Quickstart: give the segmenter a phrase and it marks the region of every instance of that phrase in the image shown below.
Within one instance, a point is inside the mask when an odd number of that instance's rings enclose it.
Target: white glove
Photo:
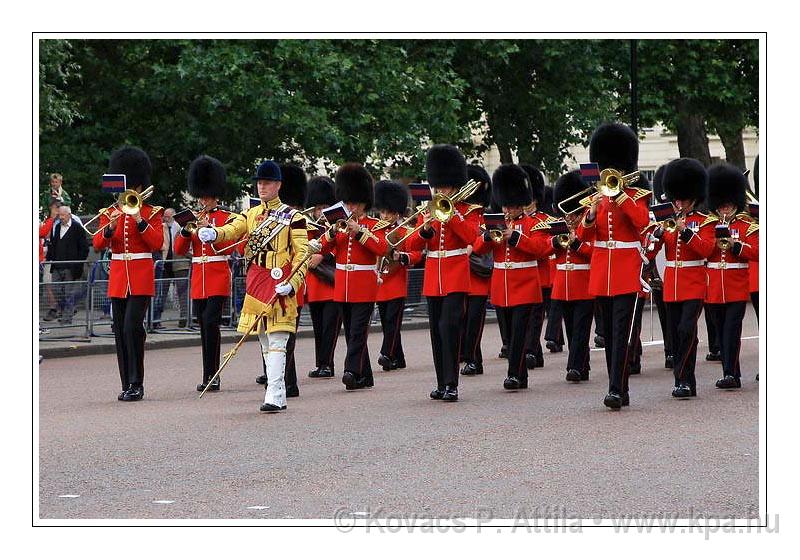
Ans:
[[[198,237],[200,241],[206,243],[215,241],[217,237],[217,233],[213,227],[203,227],[198,230]]]
[[[280,296],[287,296],[291,293],[293,289],[291,284],[285,283],[280,283],[275,286],[275,292]]]

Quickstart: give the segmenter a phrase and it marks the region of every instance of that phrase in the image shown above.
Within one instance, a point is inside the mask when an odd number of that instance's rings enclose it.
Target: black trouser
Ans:
[[[714,314],[710,307],[711,304],[704,304],[704,314],[707,331],[709,351],[715,354],[720,353],[721,349],[720,332],[715,320]]]
[[[458,365],[460,334],[460,330],[466,310],[466,292],[457,292],[441,296],[426,297],[428,311],[431,342],[438,389],[444,390],[446,386],[457,387],[459,374]]]
[[[720,338],[720,348],[722,360],[723,374],[732,376],[738,379],[741,375],[739,359],[743,318],[746,311],[746,301],[721,304],[706,304],[706,311],[710,310],[712,317]]]
[[[212,296],[206,299],[194,299],[193,304],[200,330],[202,348],[203,384],[207,383],[216,372],[219,367],[220,359],[220,346],[221,342],[220,329],[223,307],[227,296]]]
[[[146,332],[143,324],[150,301],[150,296],[138,296],[130,295],[125,298],[111,298],[112,318],[112,328],[115,336],[116,350],[122,388],[126,390],[131,386],[138,387],[143,386],[144,372],[144,351]]]
[[[602,308],[605,345],[605,352],[606,362],[609,379],[609,392],[613,392],[621,395],[628,392],[628,380],[626,363],[629,350],[629,338],[631,331],[638,294],[632,293],[613,296],[597,297],[598,304]]]
[[[552,341],[561,346],[564,346],[564,336],[562,327],[563,315],[563,309],[559,300],[551,299],[547,316],[547,324],[544,337],[546,341]]]
[[[469,295],[467,298],[467,305],[466,318],[461,332],[460,351],[459,362],[470,362],[481,365],[482,361],[481,343],[486,314],[486,303],[489,296],[477,295]]]
[[[330,301],[309,302],[310,312],[314,332],[315,354],[315,367],[327,366],[334,372],[334,359],[335,349],[342,323],[341,306],[336,302]]]
[[[685,384],[692,388],[696,387],[695,371],[698,340],[697,333],[697,325],[700,315],[703,310],[703,301],[698,299],[666,303],[669,327],[674,346],[673,363],[674,382],[676,387],[681,384]]]
[[[541,338],[545,314],[545,310],[549,308],[550,296],[552,292],[552,288],[541,288],[543,301],[540,303],[533,304],[532,311],[530,317],[530,324],[528,328],[525,353],[532,354],[538,356],[542,356],[542,351]]]
[[[383,339],[381,350],[381,354],[388,357],[391,361],[404,361],[405,360],[401,336],[401,330],[406,298],[402,297],[386,301],[377,302],[382,327]]]
[[[527,331],[530,325],[530,316],[535,304],[523,304],[504,308],[510,329],[509,334],[508,359],[508,376],[516,378],[520,380],[526,380],[528,376],[525,360],[525,348],[527,337]]]
[[[664,344],[664,357],[673,356],[673,339],[667,316],[667,311],[665,303],[663,299],[663,289],[653,289],[651,292],[651,296],[656,306]]]
[[[634,318],[633,331],[628,352],[627,365],[628,368],[634,368],[641,372],[641,356],[643,350],[641,340],[641,334],[643,310],[647,302],[646,298],[640,296],[637,302]]]
[[[751,292],[750,295],[752,304],[758,321],[759,315],[759,292],[757,291],[755,292]]]
[[[569,352],[567,364],[567,370],[574,370],[585,374],[589,372],[589,359],[590,355],[589,342],[591,334],[594,309],[594,300],[582,300],[566,301],[554,300],[562,311],[567,334]]]
[[[598,301],[596,301],[594,309],[595,335],[604,336],[605,329],[604,325],[603,316],[603,311],[602,307]]]
[[[507,348],[508,344],[508,335],[509,331],[508,322],[508,318],[503,307],[495,306],[495,310],[497,319],[498,327],[500,334],[501,338],[502,346]]]
[[[370,383],[374,380],[368,351],[367,342],[370,321],[374,307],[374,302],[347,303],[339,302],[343,319],[344,329],[347,351],[343,370],[351,372],[359,379],[366,378]]]

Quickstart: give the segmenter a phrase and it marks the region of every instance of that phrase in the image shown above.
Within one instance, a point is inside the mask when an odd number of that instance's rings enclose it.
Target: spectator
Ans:
[[[63,261],[84,261],[88,253],[88,242],[84,230],[72,219],[70,206],[60,206],[58,210],[58,220],[53,226],[46,258],[50,262],[53,281],[58,283],[55,290],[58,309],[61,313],[60,322],[66,324],[71,324],[74,311],[76,297],[81,287],[71,283],[82,278],[83,268],[83,262],[75,263],[67,263]],[[44,320],[54,320],[58,314],[56,310],[52,306]]]
[[[50,198],[49,215],[40,225],[39,234],[40,279],[43,284],[43,291],[42,296],[44,300],[44,304],[49,310],[56,308],[56,302],[52,287],[52,276],[49,263],[45,262],[45,257],[48,250],[52,228],[58,214],[58,208],[61,204],[58,200]],[[45,319],[46,321],[52,320],[56,317],[51,317],[49,312]]]
[[[163,220],[164,234],[164,243],[160,254],[155,252],[154,256],[163,260],[156,267],[156,295],[153,308],[153,329],[162,328],[161,321],[165,300],[171,284],[175,284],[179,308],[179,319],[178,324],[179,328],[185,327],[187,323],[188,291],[188,279],[190,264],[190,259],[184,259],[174,260],[178,257],[173,250],[175,237],[179,235],[181,227],[174,221],[175,209],[167,208],[164,212]]]

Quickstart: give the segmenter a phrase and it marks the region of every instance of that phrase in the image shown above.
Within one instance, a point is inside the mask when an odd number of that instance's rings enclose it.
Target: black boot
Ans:
[[[720,379],[716,383],[716,387],[720,389],[732,389],[741,388],[741,382],[739,378],[734,377],[730,375],[727,375]]]
[[[563,346],[554,341],[548,341],[550,340],[546,341],[546,346],[551,353],[559,353],[563,351]]]
[[[622,406],[622,397],[618,394],[613,392],[609,392],[605,397],[603,401],[604,405],[614,410],[619,410]]]
[[[260,375],[262,376],[258,376],[255,381],[256,381],[257,384],[266,385],[267,381],[267,379],[266,375]]]
[[[286,405],[280,406],[275,405],[270,403],[265,403],[260,406],[260,411],[264,412],[275,413],[287,409]]]
[[[433,390],[432,390],[430,394],[430,398],[434,400],[442,400],[444,395],[445,391],[444,389],[437,388]]]
[[[458,392],[457,387],[451,386],[447,386],[442,397],[442,401],[447,401],[454,402],[458,400]]]
[[[535,367],[538,368],[542,368],[544,367],[544,363],[543,354],[540,353],[535,355]]]
[[[580,381],[588,381],[589,379],[589,372],[587,371],[580,373]]]
[[[622,394],[621,399],[621,404],[623,407],[631,405],[630,404],[629,392],[626,392]]]
[[[673,356],[669,355],[665,357],[665,366],[664,364],[665,369],[669,369],[670,370],[674,368],[674,360]]]
[[[687,384],[681,384],[673,388],[672,397],[680,399],[684,399],[692,397],[692,390]]]
[[[503,345],[499,353],[498,357],[502,359],[507,359],[508,355],[507,354],[507,346]]]
[[[315,368],[315,369],[308,372],[308,377],[311,378],[318,378],[320,372],[321,366],[319,366]]]
[[[132,385],[122,396],[122,401],[126,401],[128,402],[141,400],[143,398],[144,394],[143,386],[139,385]]]
[[[477,374],[477,365],[473,362],[466,362],[462,368],[460,372],[461,375],[470,376]]]
[[[594,339],[594,343],[596,348],[604,348],[605,346],[604,337],[600,335],[595,335]]]
[[[510,376],[504,380],[503,385],[504,389],[509,390],[516,390],[520,388],[520,382],[518,378]]]
[[[119,401],[121,401],[125,399],[123,398],[126,392],[130,389],[130,385],[127,385],[127,386],[123,388],[121,393],[119,393],[118,398]]]
[[[720,362],[722,361],[721,354],[720,352],[710,352],[706,355],[705,360],[708,361],[716,361]]]
[[[534,369],[536,366],[537,368],[536,363],[537,363],[536,358],[534,354],[528,353],[525,354],[525,358],[526,368],[529,369]]]
[[[571,369],[567,371],[566,377],[566,381],[573,382],[577,383],[581,381],[581,375],[577,370]]]
[[[405,369],[406,367],[406,363],[404,357],[392,361],[393,370],[394,369]]]
[[[289,398],[299,397],[300,393],[299,392],[299,387],[296,385],[291,385],[286,387],[286,397]]]
[[[379,354],[378,363],[382,367],[383,371],[389,371],[394,369],[391,359],[387,356],[383,354]]]

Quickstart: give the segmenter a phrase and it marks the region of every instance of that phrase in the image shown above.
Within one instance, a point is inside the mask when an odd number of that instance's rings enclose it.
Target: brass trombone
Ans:
[[[732,240],[728,237],[726,237],[717,239],[716,244],[719,249],[723,251],[729,250],[732,244]],[[720,222],[719,226],[728,227],[732,219],[735,215],[735,211],[729,214],[724,214],[719,216]]]
[[[612,198],[617,196],[627,185],[636,181],[640,175],[639,170],[623,176],[622,172],[612,168],[607,168],[600,171],[600,179],[596,184],[592,185],[557,204],[559,210],[566,215],[572,214],[590,207],[598,197],[603,196]],[[570,212],[565,209],[563,205],[576,199],[579,201],[579,206]]]
[[[196,213],[196,219],[188,222],[186,224],[184,227],[191,235],[198,229],[198,222],[207,219],[208,214],[208,210],[204,207]]]
[[[127,189],[118,196],[117,202],[113,205],[103,209],[83,225],[83,229],[90,235],[95,235],[113,224],[123,215],[134,215],[140,212],[142,204],[153,194],[155,186],[151,185],[145,189],[140,193],[132,189]],[[87,225],[101,217],[103,215],[109,218],[109,222],[94,232],[89,231]]]

